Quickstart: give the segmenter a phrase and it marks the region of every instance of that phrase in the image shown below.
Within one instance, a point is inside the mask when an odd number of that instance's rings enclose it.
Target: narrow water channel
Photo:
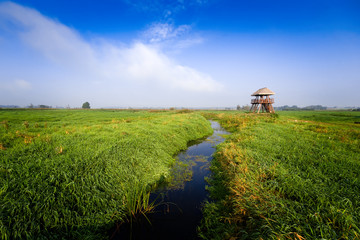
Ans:
[[[145,219],[139,222],[132,224],[131,229],[129,227],[123,227],[114,235],[112,239],[173,239],[185,240],[199,239],[197,235],[197,227],[201,221],[202,215],[201,209],[203,202],[207,199],[208,195],[205,188],[206,182],[204,178],[210,175],[209,165],[215,151],[215,146],[225,140],[223,136],[229,134],[217,122],[211,121],[211,125],[214,130],[213,134],[201,142],[196,143],[178,155],[178,163],[173,168],[174,179],[173,183],[151,194],[151,200],[155,200],[160,203],[156,208],[154,213],[148,215],[151,224]]]

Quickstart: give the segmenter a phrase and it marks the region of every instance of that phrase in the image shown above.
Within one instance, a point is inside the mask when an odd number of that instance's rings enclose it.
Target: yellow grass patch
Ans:
[[[0,143],[0,150],[6,150],[6,148],[2,145],[4,144]]]

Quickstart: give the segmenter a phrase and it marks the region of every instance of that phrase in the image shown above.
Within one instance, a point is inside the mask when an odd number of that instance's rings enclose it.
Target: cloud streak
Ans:
[[[173,23],[165,22],[157,22],[151,24],[148,29],[143,32],[142,37],[143,41],[148,45],[153,47],[158,48],[172,52],[178,52],[184,49],[203,43],[203,38],[197,35],[192,33],[192,27],[189,25],[181,25],[176,27]]]
[[[173,15],[190,7],[197,6],[201,6],[207,3],[209,1],[207,0],[178,0],[174,1],[162,0],[144,0],[140,1],[124,0],[124,2],[133,7],[143,12],[152,13],[156,15],[160,15],[165,19],[169,19]]]
[[[150,44],[151,43],[155,43],[164,41],[169,40],[176,39],[185,35],[190,31],[191,27],[188,25],[182,25],[176,28],[175,28],[173,24],[165,23],[153,23],[144,33],[145,38],[149,39]]]
[[[126,47],[120,47],[103,39],[100,41],[87,41],[75,30],[68,27],[59,22],[44,16],[37,11],[11,2],[0,3],[1,27],[9,23],[17,27],[12,30],[24,44],[42,55],[56,65],[61,67],[65,72],[72,73],[74,81],[79,78],[89,79],[91,81],[105,84],[109,81],[121,84],[125,82],[128,85],[134,82],[138,84],[144,83],[161,87],[163,89],[178,89],[182,91],[201,92],[215,92],[222,88],[221,84],[217,82],[208,75],[190,67],[181,65],[171,59],[159,49],[150,44],[138,41]],[[149,38],[151,43],[158,43],[162,41],[173,40],[189,31],[189,27],[185,25],[176,28],[172,25],[154,25],[145,33]]]
[[[31,85],[30,83],[26,81],[21,79],[18,79],[13,82],[16,84],[14,84],[16,88],[18,88],[24,90],[29,90],[31,89]]]
[[[22,92],[31,90],[32,88],[31,84],[29,82],[22,79],[15,79],[15,80],[7,82],[8,83],[2,84],[0,86],[0,90],[3,90],[13,92]]]

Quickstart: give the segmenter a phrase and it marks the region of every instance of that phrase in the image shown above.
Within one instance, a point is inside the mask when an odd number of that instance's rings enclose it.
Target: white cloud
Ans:
[[[32,88],[31,83],[22,79],[16,79],[11,81],[5,82],[1,81],[0,84],[0,90],[9,91],[13,93],[19,93],[33,89]]]
[[[31,89],[31,85],[30,83],[26,81],[21,79],[18,79],[14,81],[14,87],[15,87],[22,90],[29,90]]]
[[[155,43],[180,37],[184,35],[190,31],[191,27],[188,25],[180,25],[180,26],[176,28],[173,24],[165,23],[155,23],[150,26],[148,30],[145,31],[144,35],[148,40],[151,43]]]
[[[19,36],[25,43],[42,53],[45,56],[51,60],[61,64],[76,63],[76,67],[86,68],[90,67],[90,65],[95,63],[94,55],[94,51],[89,44],[86,43],[76,31],[60,23],[45,17],[35,10],[28,8],[9,2],[0,4],[0,14],[9,20],[14,22],[19,28],[17,28]]]
[[[0,3],[0,11],[1,19],[5,19],[4,24],[10,21],[18,27],[13,30],[17,34],[26,45],[40,53],[52,62],[73,75],[72,79],[87,79],[92,82],[101,83],[114,82],[130,84],[133,82],[160,86],[166,89],[177,89],[185,91],[206,92],[212,92],[221,89],[221,84],[212,79],[209,75],[200,72],[190,67],[178,64],[152,45],[143,43],[135,43],[127,47],[120,47],[103,39],[100,44],[95,44],[84,39],[77,31],[49,18],[45,17],[35,10],[21,6],[10,2]],[[164,24],[162,25],[154,25],[148,30],[147,34],[152,36],[150,41],[157,42],[176,38],[189,31],[190,27],[186,25],[181,26],[177,28],[171,25]],[[19,79],[16,83],[18,87],[29,88],[31,84]]]
[[[146,31],[141,35],[145,42],[157,48],[166,49],[170,50],[172,52],[176,52],[186,48],[192,47],[192,46],[203,43],[203,39],[195,34],[192,33],[192,27],[189,25],[181,25],[176,27],[174,24],[165,22],[166,23],[158,22],[150,25]]]
[[[178,89],[182,89],[192,91],[199,91],[210,92],[218,90],[222,87],[219,83],[215,82],[211,77],[203,73],[201,73],[191,68],[173,63],[169,58],[153,49],[148,47],[142,43],[138,43],[132,48],[128,50],[126,54],[128,62],[128,72],[132,79],[145,80],[156,82],[160,85]]]

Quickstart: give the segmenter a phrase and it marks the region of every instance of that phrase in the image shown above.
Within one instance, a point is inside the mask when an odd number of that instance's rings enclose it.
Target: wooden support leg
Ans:
[[[262,108],[262,104],[260,103],[258,107],[258,112],[256,113],[259,113],[261,108]]]
[[[271,103],[270,105],[271,113],[275,113],[274,109]]]
[[[251,109],[254,114],[257,109],[258,105],[258,104],[254,103],[256,104],[253,104]]]

